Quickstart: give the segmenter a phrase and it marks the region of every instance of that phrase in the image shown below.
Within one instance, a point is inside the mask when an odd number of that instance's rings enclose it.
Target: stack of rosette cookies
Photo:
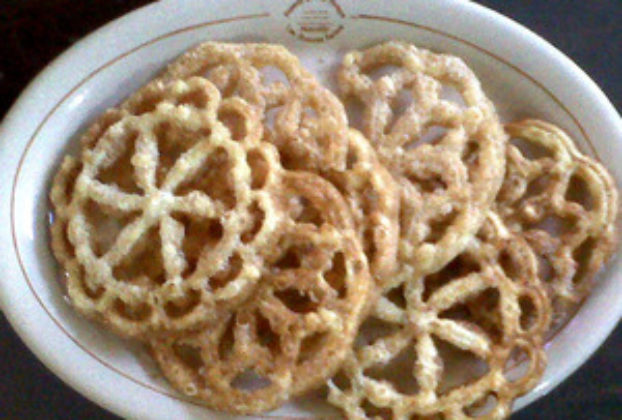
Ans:
[[[618,192],[609,173],[595,160],[579,152],[573,141],[554,124],[534,119],[502,123],[474,73],[458,57],[434,53],[404,42],[389,42],[346,54],[336,75],[338,95],[327,89],[282,45],[207,43],[185,52],[152,81],[98,118],[82,136],[79,156],[66,156],[55,177],[50,194],[55,216],[51,227],[53,251],[66,277],[67,293],[75,310],[123,337],[143,342],[171,386],[211,408],[231,413],[254,414],[277,408],[291,399],[317,389],[349,419],[502,419],[510,416],[513,401],[536,386],[546,367],[545,343],[565,324],[592,287],[597,273],[615,249]]]

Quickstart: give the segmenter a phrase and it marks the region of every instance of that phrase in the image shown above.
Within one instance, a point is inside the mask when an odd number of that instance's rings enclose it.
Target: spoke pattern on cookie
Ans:
[[[509,233],[496,214],[491,213],[478,235],[456,259],[440,272],[413,279],[385,292],[360,330],[353,353],[335,379],[330,384],[329,401],[342,409],[349,419],[383,418],[400,420],[420,416],[444,416],[448,418],[504,418],[510,414],[512,401],[530,389],[544,372],[545,360],[541,339],[549,324],[550,309],[545,292],[536,279],[537,261],[525,242]],[[520,378],[513,376],[509,365],[524,362]],[[509,258],[516,270],[505,270],[508,264],[503,258]],[[472,306],[473,302],[489,305],[483,316],[480,304]],[[530,308],[520,304],[520,299],[530,299]],[[489,396],[494,396],[494,403],[480,404]],[[527,360],[513,360],[519,353]],[[532,322],[520,322],[527,316]]]
[[[101,320],[123,335],[143,336],[150,332],[184,329],[209,321],[216,306],[234,305],[246,298],[258,279],[263,246],[269,247],[280,219],[279,213],[266,190],[252,188],[253,169],[247,161],[247,151],[263,149],[260,143],[261,131],[254,108],[238,99],[221,100],[218,90],[205,79],[193,78],[187,80],[151,85],[135,94],[118,109],[109,112],[85,135],[79,175],[72,168],[78,164],[68,160],[57,176],[51,195],[57,217],[53,231],[54,250],[68,273],[68,292],[75,306],[87,315]],[[218,112],[224,110],[237,112],[243,136],[233,139],[232,129],[218,119]],[[277,180],[271,175],[262,187],[269,190]],[[240,269],[231,266],[238,259]],[[240,235],[248,238],[240,244]]]

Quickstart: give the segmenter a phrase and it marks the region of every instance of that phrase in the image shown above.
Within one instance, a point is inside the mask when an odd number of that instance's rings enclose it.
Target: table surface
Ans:
[[[0,7],[0,119],[23,88],[50,60],[87,33],[118,16],[148,2],[144,0],[101,0],[86,2],[67,0],[3,0]],[[608,96],[618,110],[622,109],[622,2],[618,0],[521,1],[486,0],[478,1],[523,24],[542,36],[570,57],[592,77]],[[110,420],[118,418],[87,400],[68,387],[46,369],[27,349],[0,314],[0,419],[99,419]],[[517,413],[512,418],[518,420],[561,419],[586,419],[597,420],[622,419],[622,325],[619,325],[605,343],[585,365],[549,395]]]

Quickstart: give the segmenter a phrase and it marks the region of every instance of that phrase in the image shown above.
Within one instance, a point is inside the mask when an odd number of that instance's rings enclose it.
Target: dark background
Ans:
[[[58,0],[1,0],[0,7],[0,118],[4,115],[25,85],[52,59],[74,42],[89,32],[116,17],[148,2],[144,0],[102,0],[94,1]],[[521,23],[542,36],[570,57],[592,77],[608,96],[618,110],[622,110],[622,0],[541,1],[487,0],[479,2]],[[0,316],[0,419],[95,419],[112,420],[117,418],[82,397],[50,373],[29,351],[15,334],[2,315]],[[622,326],[620,325],[593,357],[577,372],[550,394],[513,416],[517,420],[563,419],[572,420],[607,420],[622,419]]]

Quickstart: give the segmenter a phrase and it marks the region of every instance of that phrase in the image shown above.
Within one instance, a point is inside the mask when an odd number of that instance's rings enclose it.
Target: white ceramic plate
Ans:
[[[182,418],[224,418],[188,401],[168,387],[141,352],[74,314],[63,298],[57,270],[48,247],[48,185],[61,156],[74,144],[76,135],[94,117],[148,80],[169,60],[201,40],[262,41],[282,43],[296,53],[329,86],[333,69],[343,51],[394,38],[409,40],[426,47],[462,56],[479,76],[488,95],[495,101],[504,120],[532,116],[548,119],[570,132],[585,152],[599,157],[622,185],[622,121],[603,93],[577,66],[550,45],[521,26],[485,8],[469,2],[459,0],[372,2],[348,0],[251,1],[237,0],[202,2],[164,1],[150,5],[110,23],[71,48],[36,78],[7,115],[0,130],[0,295],[4,311],[17,332],[37,356],[62,379],[90,399],[124,417],[159,419]],[[544,395],[581,365],[614,328],[622,313],[621,261],[617,257],[602,275],[594,291],[573,320],[554,339],[548,348],[549,366],[540,385],[516,404],[517,409]],[[332,411],[310,398],[292,403],[268,415],[303,417]],[[325,18],[324,31],[306,32],[303,21],[311,13]]]

